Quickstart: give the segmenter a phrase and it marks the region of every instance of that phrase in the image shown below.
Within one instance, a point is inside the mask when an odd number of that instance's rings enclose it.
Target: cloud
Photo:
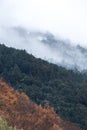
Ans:
[[[86,57],[87,55],[82,53],[81,50],[76,47],[72,46],[78,44],[86,48],[87,48],[87,35],[86,37],[87,31],[87,20],[86,13],[87,15],[87,10],[86,5],[87,7],[87,2],[84,0],[85,1],[79,0],[50,0],[0,0],[0,42],[13,47],[17,48],[26,49],[28,52],[33,54],[34,56],[42,58],[50,61],[51,62],[61,65],[67,66],[69,68],[77,65],[80,70],[87,69],[86,62],[87,62]],[[39,40],[44,36],[44,33],[42,33],[47,31],[51,32],[54,34],[59,38],[57,38],[58,42],[56,43],[53,41],[54,44],[49,46],[49,45]],[[59,37],[61,36],[64,39],[69,39],[73,42],[68,43],[70,44],[68,45],[65,43],[69,41],[63,40],[61,41]],[[52,42],[52,39],[49,39],[47,43]],[[30,36],[27,32],[33,32]],[[45,37],[46,38],[47,36],[47,32]],[[41,31],[36,31],[39,30]]]
[[[87,16],[86,18],[87,10],[87,2],[82,0],[43,0],[2,0],[0,2],[0,25],[7,26],[13,26],[11,25],[18,26],[23,26],[29,28],[34,28],[42,30],[47,30],[59,35],[62,37],[67,38],[73,41],[74,43],[77,42],[80,44],[86,45],[87,41],[87,36],[86,38],[87,30]]]
[[[70,42],[66,40],[63,40],[58,37],[57,37],[52,34],[48,32],[33,31],[20,27],[12,27],[10,28],[2,28],[0,31],[0,42],[5,44],[10,47],[14,47],[20,49],[26,49],[28,53],[33,54],[35,57],[40,58],[41,58],[55,64],[65,67],[69,69],[74,69],[76,68],[81,71],[83,70],[87,70],[87,49],[83,48],[80,46],[73,46],[73,44],[70,44]]]

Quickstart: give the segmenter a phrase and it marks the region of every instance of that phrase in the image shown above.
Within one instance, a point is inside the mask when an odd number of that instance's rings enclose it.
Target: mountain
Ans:
[[[38,59],[33,56],[29,54],[24,50],[20,50],[12,48],[9,48],[4,45],[0,45],[0,77],[5,79],[14,89],[16,89],[21,92],[25,92],[30,98],[31,99],[38,104],[44,106],[45,102],[49,102],[50,106],[52,106],[57,113],[59,115],[63,118],[67,120],[71,121],[78,124],[78,125],[86,130],[87,128],[87,74],[79,72],[79,71],[68,70],[62,67],[52,64],[40,59]]]
[[[0,28],[0,41],[1,43],[5,43],[8,46],[17,48],[22,49],[26,49],[28,53],[30,53],[34,55],[35,57],[44,59],[50,62],[50,63],[54,63],[61,66],[66,67],[68,69],[76,69],[80,71],[82,71],[87,70],[87,49],[84,48],[78,45],[76,46],[72,44],[68,40],[64,40],[56,36],[49,32],[44,32],[32,30],[29,30],[25,28],[21,27],[13,27],[9,28]]]
[[[65,121],[60,118],[54,111],[53,108],[49,107],[48,103],[47,105],[46,103],[45,108],[41,108],[43,107],[37,105],[29,99],[29,97],[22,92],[23,93],[20,93],[12,88],[5,82],[1,80],[0,81],[0,116],[4,119],[8,121],[9,125],[15,126],[20,129],[23,128],[23,130],[81,130],[81,129],[77,127],[72,123],[68,122],[70,121]],[[2,129],[0,130],[5,130],[3,129]]]

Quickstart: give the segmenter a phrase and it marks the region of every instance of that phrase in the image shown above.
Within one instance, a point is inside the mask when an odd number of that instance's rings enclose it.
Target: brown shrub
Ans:
[[[13,127],[15,126],[20,129],[23,128],[25,130],[81,130],[81,129],[77,127],[72,123],[65,121],[64,121],[54,112],[53,108],[52,108],[48,106],[50,105],[46,104],[45,108],[41,108],[43,107],[37,105],[30,100],[24,93],[19,93],[18,91],[14,91],[14,89],[12,88],[6,83],[2,81],[0,81],[0,113],[1,117],[5,118],[8,121],[9,125],[13,126]]]

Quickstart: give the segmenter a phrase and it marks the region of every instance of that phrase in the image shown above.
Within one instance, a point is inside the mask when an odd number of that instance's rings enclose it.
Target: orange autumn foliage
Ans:
[[[62,120],[55,112],[52,107],[46,106],[46,108],[42,108],[42,107],[37,105],[30,100],[27,95],[23,93],[18,93],[20,92],[16,91],[12,88],[5,82],[4,81],[0,81],[0,116],[5,119],[6,119],[9,124],[10,125],[14,127],[15,126],[20,129],[23,128],[25,130],[82,130],[74,125],[74,124],[67,121]]]

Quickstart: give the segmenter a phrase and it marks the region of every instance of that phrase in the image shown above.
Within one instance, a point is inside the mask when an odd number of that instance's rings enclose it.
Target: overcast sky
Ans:
[[[73,42],[73,41],[79,43],[83,45],[86,45],[87,43],[87,0],[0,0],[0,27],[3,26],[7,27],[8,26],[24,26],[24,27],[49,31],[64,38],[69,39]]]

